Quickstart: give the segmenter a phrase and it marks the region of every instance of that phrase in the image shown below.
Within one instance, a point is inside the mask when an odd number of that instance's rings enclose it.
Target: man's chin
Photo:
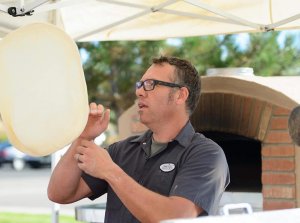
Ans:
[[[144,117],[143,116],[140,112],[139,120],[140,122],[141,123],[145,125],[147,125],[147,123],[148,123],[146,118]]]
[[[140,120],[139,118],[140,123],[144,124],[145,126],[146,124],[147,123],[145,119],[143,119],[140,115]]]

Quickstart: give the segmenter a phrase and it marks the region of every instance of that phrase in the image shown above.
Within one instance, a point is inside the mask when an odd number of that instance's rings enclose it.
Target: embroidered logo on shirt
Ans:
[[[160,164],[160,169],[164,172],[169,172],[175,169],[175,164],[171,163],[165,163],[161,165]]]

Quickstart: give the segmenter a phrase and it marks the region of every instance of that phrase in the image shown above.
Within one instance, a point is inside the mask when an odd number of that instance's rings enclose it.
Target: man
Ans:
[[[158,222],[165,219],[196,217],[201,215],[216,214],[222,194],[229,182],[229,174],[226,159],[222,150],[217,144],[194,131],[189,119],[199,100],[200,92],[200,78],[195,68],[187,61],[172,57],[162,57],[153,60],[153,63],[136,85],[136,91],[140,121],[148,127],[149,131],[140,136],[135,136],[113,144],[107,150],[100,149],[92,140],[107,128],[109,117],[109,110],[104,111],[103,106],[92,103],[90,107],[91,111],[86,128],[62,158],[54,170],[48,186],[48,195],[50,200],[60,203],[71,203],[86,197],[94,199],[107,192],[107,204],[105,222],[113,223],[122,222]]]
[[[299,105],[292,109],[288,122],[289,132],[289,133],[293,141],[296,145],[300,146],[300,107]]]

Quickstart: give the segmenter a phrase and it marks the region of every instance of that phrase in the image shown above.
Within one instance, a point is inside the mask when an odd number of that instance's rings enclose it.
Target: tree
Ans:
[[[250,39],[248,46],[246,46],[244,51],[239,48],[234,40],[236,35],[229,35],[226,41],[224,41],[224,47],[228,52],[226,57],[224,61],[227,67],[252,67],[254,70],[256,75],[265,76],[276,76],[296,74],[298,73],[297,69],[299,66],[299,58],[300,60],[299,48],[294,46],[295,40],[295,36],[288,36],[281,47],[279,41],[278,43],[279,32],[270,32],[266,33],[258,33],[249,35]]]
[[[172,55],[184,58],[191,61],[196,67],[198,71],[201,75],[205,75],[206,69],[213,67],[223,67],[227,65],[223,62],[221,58],[222,52],[222,45],[223,41],[219,39],[215,36],[203,36],[201,37],[195,37],[185,38],[181,39],[181,44],[177,46],[172,50],[169,50],[169,54]]]
[[[205,75],[207,68],[236,67],[252,67],[257,75],[269,76],[290,75],[300,74],[298,69],[300,60],[299,48],[294,46],[295,40],[295,36],[288,36],[281,46],[278,41],[279,32],[269,32],[265,33],[249,34],[249,41],[246,46],[241,47],[236,40],[236,35],[212,36],[206,36],[177,39],[177,44],[170,44],[170,41],[126,41],[106,42],[78,43],[79,50],[85,50],[88,54],[87,60],[84,63],[84,68],[89,94],[89,100],[103,104],[114,112],[111,120],[115,122],[122,112],[132,105],[135,99],[135,82],[140,79],[143,74],[150,64],[152,57],[161,55],[171,55],[185,58],[191,61],[196,67],[201,75]]]

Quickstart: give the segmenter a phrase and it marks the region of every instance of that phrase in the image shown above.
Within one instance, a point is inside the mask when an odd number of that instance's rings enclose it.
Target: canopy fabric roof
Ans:
[[[163,39],[173,37],[180,37],[221,34],[248,32],[260,32],[274,30],[299,29],[300,25],[300,0],[264,0],[59,0],[55,1],[39,0],[0,0],[0,38],[17,28],[23,25],[34,22],[47,22],[61,26],[75,41],[120,40],[150,40]],[[31,16],[27,15],[14,17],[8,14],[7,11],[13,12],[17,15],[32,14]]]

